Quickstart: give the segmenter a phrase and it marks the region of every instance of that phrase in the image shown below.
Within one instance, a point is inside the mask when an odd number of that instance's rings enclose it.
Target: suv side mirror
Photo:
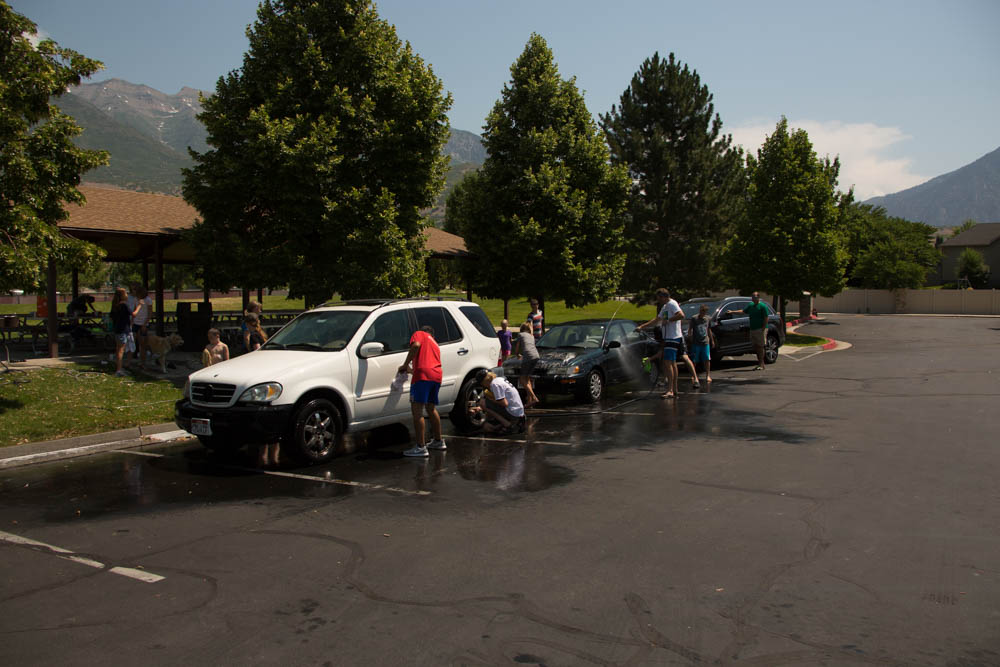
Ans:
[[[363,344],[359,349],[358,353],[361,358],[368,358],[378,356],[384,353],[385,347],[381,342],[369,342]]]

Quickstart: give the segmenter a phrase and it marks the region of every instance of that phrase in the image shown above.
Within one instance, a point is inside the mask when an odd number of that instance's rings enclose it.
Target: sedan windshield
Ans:
[[[265,349],[280,349],[330,351],[342,351],[369,313],[365,311],[352,311],[336,310],[334,311],[316,311],[304,313],[288,324],[264,344]]]
[[[591,324],[558,325],[551,328],[537,341],[536,346],[540,348],[573,347],[578,348],[596,348],[601,347],[604,338],[605,324]]]

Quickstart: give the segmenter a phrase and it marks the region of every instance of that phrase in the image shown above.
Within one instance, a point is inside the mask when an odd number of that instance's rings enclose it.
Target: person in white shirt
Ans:
[[[136,342],[138,350],[138,368],[143,369],[145,360],[147,343],[148,328],[153,302],[146,289],[140,285],[135,285],[133,289],[135,302],[132,306],[132,326],[133,336]]]
[[[524,430],[525,412],[522,400],[517,390],[506,378],[500,377],[490,371],[482,370],[477,375],[477,380],[486,391],[484,397],[480,401],[479,409],[486,412],[488,420],[485,426],[487,431],[504,433],[508,434]]]
[[[672,299],[669,292],[666,288],[659,288],[656,292],[656,297],[659,308],[658,316],[636,328],[641,329],[654,325],[662,327],[663,333],[663,352],[661,362],[667,382],[667,391],[660,396],[664,398],[675,398],[678,393],[678,370],[676,364],[676,360],[683,352],[682,322],[684,315],[677,301]]]

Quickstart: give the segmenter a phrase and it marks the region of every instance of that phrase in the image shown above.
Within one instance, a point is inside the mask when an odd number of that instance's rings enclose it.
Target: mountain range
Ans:
[[[180,195],[182,182],[181,169],[194,165],[187,148],[200,152],[208,150],[205,128],[197,118],[202,109],[198,94],[210,94],[186,87],[173,96],[143,85],[130,83],[119,78],[101,82],[82,84],[52,101],[65,113],[73,117],[84,130],[75,142],[83,148],[108,150],[111,164],[85,173],[86,181],[134,190]],[[445,188],[427,214],[438,223],[443,220],[445,201],[448,193],[466,172],[473,170],[483,163],[487,154],[479,135],[452,128],[450,138],[441,152],[452,157]]]
[[[189,147],[199,152],[207,150],[206,131],[196,116],[202,109],[198,94],[209,94],[188,87],[182,88],[177,94],[169,95],[144,85],[135,84],[119,79],[79,85],[53,101],[64,111],[75,118],[84,131],[76,140],[84,148],[108,150],[111,155],[110,165],[85,173],[85,180],[128,189],[179,195],[181,191],[181,169],[193,164],[188,152]],[[1000,222],[1000,152],[999,148],[970,164],[898,193],[872,198],[865,202],[883,207],[891,215],[940,227],[955,226],[968,219],[984,222]],[[443,219],[447,195],[466,173],[482,165],[487,155],[479,135],[453,128],[442,152],[452,157],[445,188],[427,214],[439,225]]]
[[[975,161],[954,171],[933,178],[919,185],[896,193],[870,199],[865,202],[883,207],[891,215],[939,227],[956,226],[969,219],[979,222],[1000,222],[1000,147]]]

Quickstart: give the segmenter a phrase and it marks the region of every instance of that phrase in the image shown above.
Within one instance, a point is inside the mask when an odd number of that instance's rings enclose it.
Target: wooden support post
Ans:
[[[156,330],[157,336],[165,336],[164,320],[165,314],[163,289],[164,285],[163,256],[163,250],[161,240],[158,236],[155,243],[155,269],[156,313],[157,319]]]
[[[58,308],[56,282],[57,282],[57,270],[55,260],[51,254],[48,259],[47,284],[48,316],[47,314],[47,332],[49,344],[49,358],[58,358],[59,354],[58,347]]]

